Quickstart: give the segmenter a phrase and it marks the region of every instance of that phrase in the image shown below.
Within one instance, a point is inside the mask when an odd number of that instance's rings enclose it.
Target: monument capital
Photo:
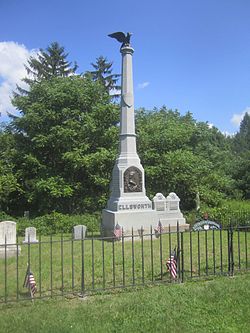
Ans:
[[[131,54],[131,56],[134,52],[134,49],[130,46],[126,46],[126,45],[122,47],[121,48],[120,50],[121,54]]]

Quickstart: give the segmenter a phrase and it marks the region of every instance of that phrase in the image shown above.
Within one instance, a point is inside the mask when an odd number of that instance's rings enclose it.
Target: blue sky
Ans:
[[[198,121],[207,121],[225,132],[232,133],[238,130],[240,120],[245,111],[250,112],[250,0],[175,0],[144,1],[128,0],[124,1],[44,0],[0,0],[0,110],[2,114],[0,121],[6,119],[5,113],[9,107],[6,95],[24,74],[22,63],[39,48],[46,48],[52,41],[57,41],[65,47],[71,61],[77,60],[80,73],[91,69],[90,63],[101,55],[112,61],[115,74],[120,72],[121,62],[118,43],[106,35],[116,31],[133,32],[131,43],[135,50],[133,59],[135,106],[150,109],[164,105],[173,109],[178,109],[183,115],[189,110]]]

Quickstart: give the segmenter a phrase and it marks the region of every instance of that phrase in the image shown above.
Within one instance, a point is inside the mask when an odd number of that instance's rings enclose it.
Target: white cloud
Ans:
[[[111,89],[109,93],[111,95],[109,96],[117,95],[121,94],[121,90],[119,89],[113,88],[115,89]]]
[[[236,127],[240,127],[239,126],[246,112],[249,114],[250,114],[250,107],[246,107],[244,111],[242,113],[238,114],[234,114],[231,119],[231,123]]]
[[[233,137],[236,133],[237,132],[232,133],[227,131],[222,131],[222,134],[227,137]]]
[[[147,82],[139,83],[137,86],[138,89],[142,89],[146,88],[149,84],[149,82],[145,81]]]
[[[25,88],[25,83],[20,80],[26,76],[26,71],[24,65],[27,61],[30,56],[35,54],[37,52],[34,50],[29,50],[23,45],[15,42],[9,41],[11,42],[0,42],[0,116],[6,116],[7,112],[14,113],[16,114],[17,112],[11,103],[11,98],[13,90],[15,90],[17,84],[24,88]]]
[[[212,123],[208,123],[209,130],[210,129],[214,127],[214,124]]]

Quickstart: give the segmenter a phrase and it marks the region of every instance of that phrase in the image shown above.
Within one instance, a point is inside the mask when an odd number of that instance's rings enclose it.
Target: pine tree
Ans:
[[[240,129],[238,133],[235,136],[234,141],[234,145],[236,152],[241,154],[246,152],[250,150],[250,115],[247,113],[245,113],[240,125]]]
[[[29,76],[32,76],[24,79],[24,81],[30,85],[35,82],[39,82],[44,79],[48,80],[54,77],[66,77],[71,75],[75,73],[75,72],[78,67],[75,61],[72,67],[72,63],[67,61],[68,52],[66,54],[63,46],[60,46],[58,42],[53,42],[45,50],[41,48],[37,56],[31,56],[28,61],[28,65],[25,67]]]
[[[237,162],[234,168],[233,176],[237,183],[237,188],[242,191],[243,198],[249,200],[250,198],[250,114],[245,113],[240,125],[240,130],[235,136],[233,140],[234,149],[237,155]]]
[[[102,56],[101,56],[96,59],[96,63],[91,63],[92,67],[96,70],[88,72],[94,81],[98,81],[102,83],[106,90],[112,97],[116,97],[121,96],[119,92],[121,88],[117,83],[121,75],[119,74],[112,74],[112,67],[113,63],[112,62],[108,62],[107,59]]]

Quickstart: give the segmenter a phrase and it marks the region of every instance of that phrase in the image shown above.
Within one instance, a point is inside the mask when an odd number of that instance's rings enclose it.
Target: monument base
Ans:
[[[6,251],[5,248],[5,244],[3,247],[3,244],[0,248],[0,258],[3,259],[5,258],[5,254],[7,258],[17,256],[17,246],[15,245],[7,245],[6,247]],[[21,251],[21,247],[19,244],[18,249],[18,255],[20,255]]]
[[[23,243],[24,244],[36,244],[40,242],[37,240],[28,241],[24,240]]]
[[[105,208],[102,213],[102,229],[104,237],[113,237],[116,224],[122,227],[125,235],[131,235],[133,227],[133,231],[134,235],[139,235],[142,228],[145,233],[150,233],[152,225],[153,233],[155,228],[157,228],[159,221],[161,222],[164,232],[168,232],[170,225],[170,231],[177,231],[177,221],[179,224],[179,231],[189,230],[189,224],[186,224],[186,221],[182,214],[176,214],[166,213],[159,218],[159,214],[155,210],[135,211],[112,211]]]
[[[130,212],[126,211],[112,211],[104,209],[102,213],[102,225],[105,238],[106,237],[113,236],[114,229],[117,223],[123,228],[124,234],[131,234],[133,227],[134,234],[138,234],[138,230],[141,230],[142,227],[144,231],[145,229],[150,230],[150,226],[157,225],[157,217],[155,211],[151,210],[141,211],[134,211]]]

